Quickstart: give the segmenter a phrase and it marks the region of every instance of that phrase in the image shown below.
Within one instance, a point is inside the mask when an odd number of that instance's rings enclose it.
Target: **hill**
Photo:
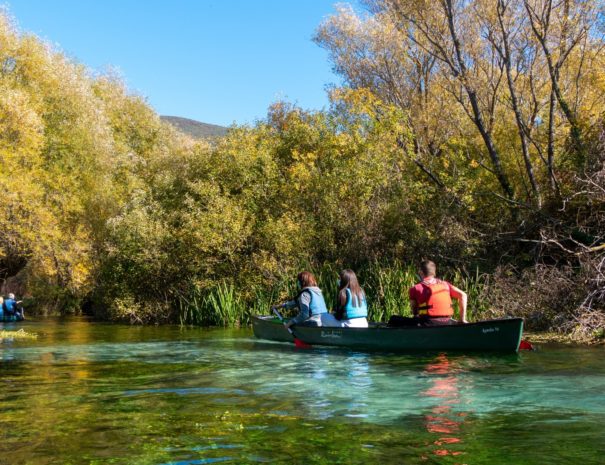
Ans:
[[[173,116],[161,116],[162,120],[171,124],[184,133],[195,138],[208,138],[224,136],[227,132],[227,128],[222,126],[205,123],[186,118]]]

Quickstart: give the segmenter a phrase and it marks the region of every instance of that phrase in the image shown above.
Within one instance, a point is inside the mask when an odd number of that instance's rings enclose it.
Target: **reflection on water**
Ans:
[[[36,341],[16,341],[0,346],[0,464],[183,464],[204,463],[363,464],[536,464],[599,463],[605,451],[605,432],[603,427],[605,375],[604,350],[547,347],[538,352],[516,356],[447,354],[383,355],[328,349],[298,350],[289,345],[255,340],[249,330],[212,330],[159,327],[144,328],[90,323],[80,320],[29,322],[24,328],[40,334]]]
[[[460,426],[467,413],[453,411],[453,406],[460,404],[458,381],[453,368],[446,354],[440,354],[434,362],[427,365],[426,370],[433,380],[432,385],[421,394],[438,399],[438,404],[430,409],[430,414],[425,415],[427,431],[436,435],[437,439],[432,443],[438,447],[432,452],[439,456],[455,456],[463,454],[460,450],[452,450],[447,446],[461,443],[460,434]]]

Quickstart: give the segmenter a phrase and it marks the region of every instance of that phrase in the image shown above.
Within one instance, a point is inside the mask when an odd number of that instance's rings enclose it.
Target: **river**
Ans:
[[[240,464],[421,464],[512,465],[601,464],[605,462],[605,348],[540,345],[537,351],[512,355],[431,353],[409,355],[373,354],[336,349],[301,350],[289,345],[256,340],[249,329],[238,330],[164,327],[137,327],[92,322],[75,319],[52,319],[4,325],[5,330],[23,328],[40,336],[35,340],[0,342],[0,465],[95,464],[161,465]]]

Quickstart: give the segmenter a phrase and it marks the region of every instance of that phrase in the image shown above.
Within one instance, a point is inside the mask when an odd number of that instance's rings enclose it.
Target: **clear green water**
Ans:
[[[81,320],[51,320],[4,326],[38,332],[38,340],[0,343],[0,464],[123,464],[192,465],[218,463],[341,464],[605,464],[605,350],[601,348],[542,346],[538,352],[504,356],[447,354],[383,355],[328,349],[298,350],[288,345],[255,340],[250,330],[211,330],[168,327],[136,327],[91,323]]]

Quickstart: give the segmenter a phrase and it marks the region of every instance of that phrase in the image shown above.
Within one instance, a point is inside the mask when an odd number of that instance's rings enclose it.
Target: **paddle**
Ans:
[[[294,340],[295,347],[299,348],[308,349],[312,348],[312,346],[297,338],[294,333],[291,327],[286,327],[287,331],[293,336]],[[276,308],[272,308],[272,309],[274,313],[280,320],[283,324],[286,321]]]

